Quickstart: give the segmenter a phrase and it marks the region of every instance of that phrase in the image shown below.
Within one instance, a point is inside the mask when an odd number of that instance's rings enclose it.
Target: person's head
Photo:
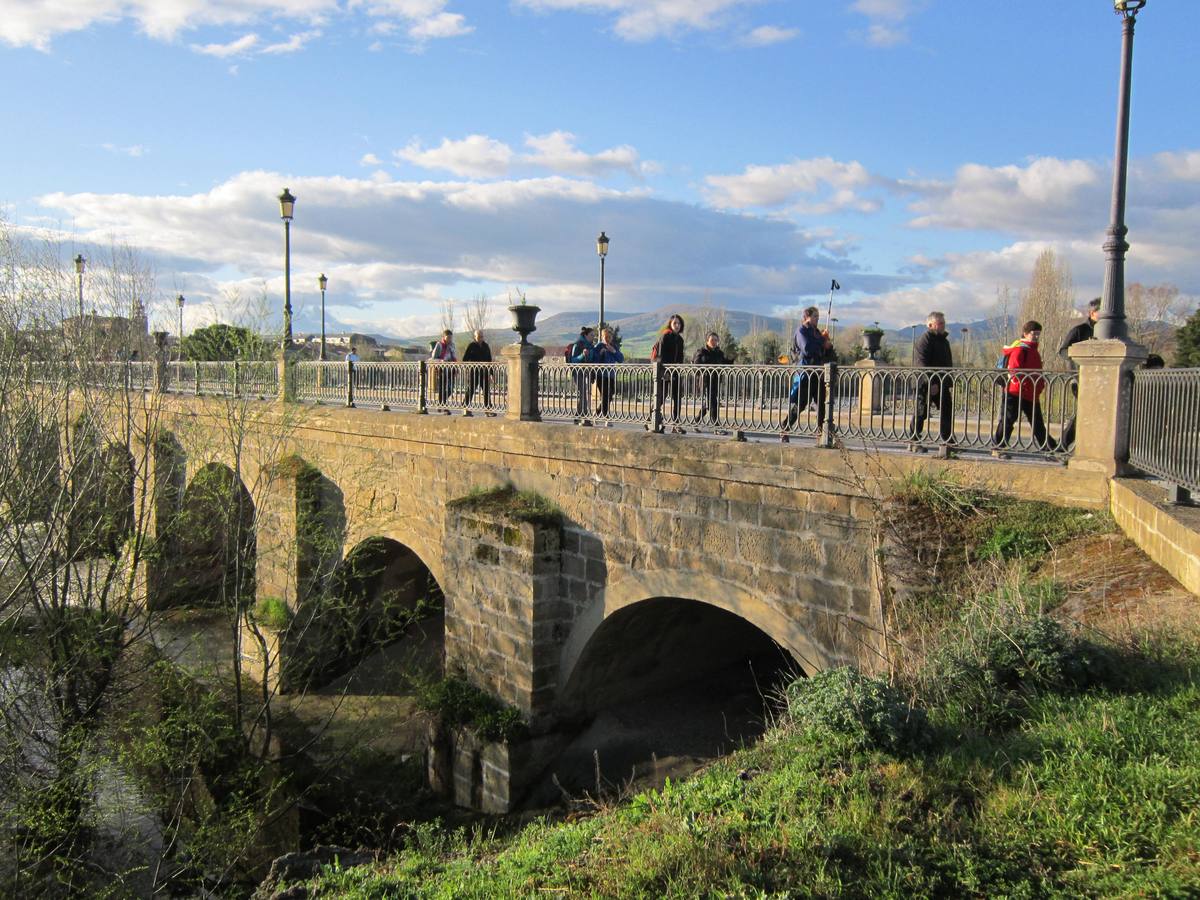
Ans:
[[[1042,329],[1041,323],[1035,320],[1029,320],[1022,326],[1022,334],[1023,340],[1037,344],[1040,340]]]
[[[667,329],[676,333],[682,333],[684,329],[685,325],[683,318],[677,314],[672,314],[667,321]]]
[[[580,335],[580,339],[590,342],[593,340],[595,329],[589,326],[585,326],[581,328]]]
[[[1165,360],[1161,355],[1152,353],[1150,353],[1142,367],[1146,369],[1160,369],[1165,368]]]
[[[615,336],[613,329],[608,327],[604,327],[601,332],[601,336],[604,343],[609,344],[613,343]]]
[[[927,326],[929,330],[943,335],[946,331],[945,313],[939,311],[931,311],[927,317]]]
[[[1100,297],[1097,297],[1089,301],[1087,316],[1090,321],[1094,322],[1097,320],[1102,302]]]
[[[442,333],[443,340],[448,341],[452,339],[453,335],[453,331],[450,329],[445,329]]]
[[[819,320],[819,308],[816,306],[811,306],[803,309],[803,324],[816,324]]]
[[[351,344],[350,349],[350,353],[356,353],[356,346]]]
[[[478,342],[482,343],[484,339],[483,330],[477,329],[473,332],[474,340]]]
[[[706,337],[705,343],[708,348],[713,349],[718,348],[720,339],[718,334],[715,332],[709,332]]]

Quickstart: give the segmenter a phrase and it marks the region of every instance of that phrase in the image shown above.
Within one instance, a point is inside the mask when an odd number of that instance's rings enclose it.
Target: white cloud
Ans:
[[[772,166],[750,165],[740,175],[713,175],[706,178],[708,198],[719,207],[738,209],[788,207],[790,211],[819,214],[846,209],[869,213],[880,208],[879,200],[862,196],[861,190],[873,184],[874,180],[868,171],[858,162],[845,163],[826,157],[803,160]]]
[[[350,0],[346,4],[336,0],[72,0],[67,15],[62,0],[22,0],[8,5],[0,19],[0,42],[13,46],[27,46],[47,51],[56,36],[100,25],[129,21],[153,40],[170,41],[188,31],[210,27],[224,28],[243,27],[257,22],[302,23],[313,28],[335,17],[362,14],[373,20],[400,23],[415,42],[459,36],[471,30],[462,15],[446,10],[451,0]],[[301,32],[286,41],[269,45],[274,53],[292,52],[312,38],[308,32]],[[203,45],[210,55],[221,55],[220,48],[232,42]],[[249,46],[231,52],[245,52]]]
[[[477,133],[460,140],[445,139],[436,147],[424,148],[418,140],[395,152],[397,158],[426,169],[447,171],[460,177],[483,178],[504,176],[515,168],[548,170],[553,172],[591,177],[621,170],[637,178],[648,171],[632,146],[622,145],[591,154],[577,148],[575,135],[564,131],[557,131],[542,135],[526,135],[524,142],[530,152],[519,154],[508,144]]]
[[[301,50],[311,41],[321,36],[322,32],[315,29],[294,34],[286,41],[272,44],[262,48],[261,53],[271,55],[292,53]]]
[[[800,36],[800,29],[788,28],[771,25],[764,25],[751,29],[738,42],[747,47],[763,47],[790,41]]]
[[[732,10],[754,4],[758,0],[517,0],[518,4],[538,11],[559,10],[615,14],[614,30],[622,38],[633,41],[645,41],[661,37],[668,37],[686,30],[709,30],[719,27]]]
[[[446,138],[438,147],[425,149],[418,141],[413,141],[405,148],[395,151],[395,156],[422,168],[444,170],[461,177],[497,177],[507,173],[514,154],[508,145],[478,133],[456,141]]]
[[[246,54],[258,44],[260,38],[254,33],[248,33],[242,37],[223,44],[217,43],[212,43],[204,45],[192,45],[192,49],[198,53],[219,58],[224,58]]]
[[[360,160],[360,165],[365,166],[380,166],[384,164],[375,153],[365,153]]]
[[[907,42],[909,38],[907,30],[882,23],[872,23],[868,28],[866,35],[866,40],[870,45],[878,47],[892,47]]]
[[[124,155],[134,158],[139,158],[143,156],[149,151],[142,145],[121,146],[110,143],[105,143],[101,145],[103,149],[115,154]]]
[[[909,41],[909,34],[903,23],[915,12],[919,11],[925,4],[920,0],[861,0],[856,0],[851,5],[851,10],[861,14],[869,19],[866,33],[851,32],[869,45],[879,47],[892,47]]]

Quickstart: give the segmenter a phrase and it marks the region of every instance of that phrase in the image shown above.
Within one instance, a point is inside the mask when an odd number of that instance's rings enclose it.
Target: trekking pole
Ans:
[[[831,284],[829,294],[829,300],[826,319],[827,323],[831,319],[834,290],[840,290],[840,285],[835,279],[831,279]]]

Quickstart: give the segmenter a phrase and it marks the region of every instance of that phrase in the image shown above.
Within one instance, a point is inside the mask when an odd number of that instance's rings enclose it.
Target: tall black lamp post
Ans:
[[[1129,338],[1124,306],[1124,264],[1129,245],[1125,239],[1128,230],[1124,222],[1126,195],[1132,54],[1135,22],[1138,11],[1144,7],[1146,0],[1114,0],[1115,11],[1123,19],[1123,32],[1117,115],[1111,218],[1108,236],[1103,248],[1107,256],[1101,306],[1095,329],[1095,337],[1100,340],[1113,339],[1128,342]]]
[[[602,328],[605,322],[604,311],[605,262],[608,250],[609,240],[603,230],[597,239],[596,245],[598,255],[600,259],[600,295],[599,318],[598,328]]]
[[[183,330],[183,316],[185,304],[185,297],[180,293],[176,299],[178,314],[178,326],[179,358],[182,362],[182,342],[184,333]]]
[[[969,353],[969,329],[965,326],[960,329],[962,340],[962,353],[961,366],[970,368]]]
[[[284,253],[284,300],[285,298],[282,346],[283,350],[289,350],[292,345],[292,310],[290,294],[290,226],[293,218],[296,199],[286,187],[278,198],[280,205],[280,216],[284,223],[285,242]]]
[[[325,274],[319,274],[318,283],[321,295],[321,332],[320,353],[319,357],[321,361],[326,361],[327,357],[326,350],[325,298],[328,280]]]
[[[86,260],[80,253],[74,259],[75,270],[77,277],[77,296],[78,316],[77,337],[81,340],[83,335],[84,321],[83,278],[86,265]]]

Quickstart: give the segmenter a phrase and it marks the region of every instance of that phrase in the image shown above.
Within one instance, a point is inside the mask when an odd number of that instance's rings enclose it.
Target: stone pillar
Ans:
[[[340,558],[340,535],[326,534],[319,508],[318,471],[298,457],[292,456],[280,460],[267,472],[257,505],[256,528],[256,598],[260,600],[270,597],[280,598],[295,614],[319,587],[322,576],[330,567],[328,560],[335,555]]]
[[[539,363],[545,354],[544,348],[531,344],[513,344],[501,348],[501,356],[506,360],[508,368],[508,397],[506,418],[515,421],[541,421],[538,393],[538,375]]]
[[[282,349],[278,357],[279,381],[279,391],[278,400],[285,402],[295,402],[295,381],[293,377],[295,364],[298,360],[298,355],[294,349]]]
[[[517,707],[528,719],[534,734],[552,727],[552,710],[557,696],[560,649],[569,630],[571,611],[559,598],[561,523],[520,521],[499,510],[475,508],[469,503],[449,506],[446,524],[446,570],[455,573],[445,584],[445,659],[447,672],[459,671],[472,683],[507,704]]]
[[[884,392],[875,373],[878,368],[886,368],[886,364],[870,359],[863,359],[854,363],[854,368],[861,371],[855,374],[859,382],[859,408],[862,415],[868,417],[881,414],[883,397]]]
[[[1076,426],[1076,446],[1068,466],[1089,471],[1098,471],[1112,477],[1128,473],[1129,430],[1132,383],[1131,372],[1147,359],[1147,350],[1138,345],[1117,340],[1091,340],[1075,344],[1069,350],[1069,357],[1079,366],[1079,381]]]
[[[135,468],[135,533],[143,537],[143,548],[137,574],[140,595],[148,610],[160,609],[163,602],[163,576],[166,570],[166,558],[172,551],[172,528],[181,507],[186,483],[186,459],[183,449],[174,435],[161,431],[142,439],[147,442],[134,450],[140,458]]]

